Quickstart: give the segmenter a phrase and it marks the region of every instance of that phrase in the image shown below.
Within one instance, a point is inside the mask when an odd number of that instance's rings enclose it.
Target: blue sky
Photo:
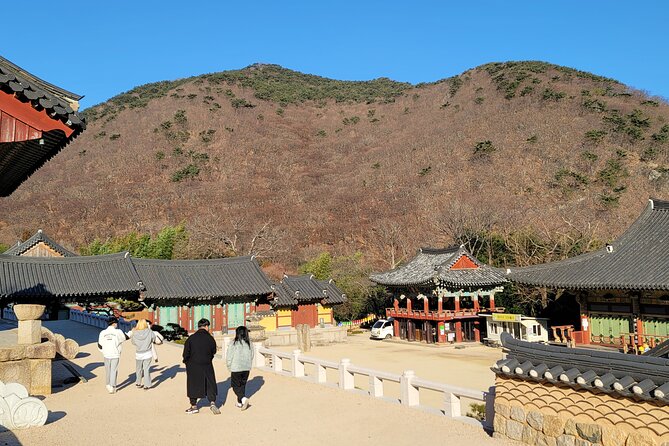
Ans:
[[[141,84],[245,67],[256,62],[275,63],[294,70],[337,79],[364,80],[382,77],[414,83],[438,80],[488,62],[515,60],[542,60],[610,77],[651,94],[669,98],[669,37],[666,31],[669,3],[661,0],[628,2],[614,0],[544,1],[375,1],[357,0],[319,1],[259,0],[246,2],[149,0],[69,3],[37,0],[3,21],[0,55],[53,84],[83,95],[82,107],[89,107]]]

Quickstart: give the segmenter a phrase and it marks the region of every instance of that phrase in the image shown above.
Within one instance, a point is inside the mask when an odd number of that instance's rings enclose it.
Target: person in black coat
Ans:
[[[198,321],[198,330],[192,335],[188,337],[185,343],[183,353],[183,361],[186,365],[187,385],[187,395],[190,400],[190,406],[185,412],[189,414],[194,414],[199,412],[197,405],[198,399],[206,396],[210,402],[210,408],[214,414],[220,414],[220,411],[216,405],[217,391],[217,385],[212,361],[216,352],[217,347],[214,339],[209,332],[210,323],[208,319],[204,318]]]

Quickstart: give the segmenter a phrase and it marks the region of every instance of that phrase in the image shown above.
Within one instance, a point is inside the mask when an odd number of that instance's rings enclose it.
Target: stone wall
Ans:
[[[497,376],[496,383],[494,426],[494,437],[507,438],[533,445],[572,446],[600,445],[605,446],[669,446],[669,406],[634,400],[633,399],[564,386],[513,379]]]

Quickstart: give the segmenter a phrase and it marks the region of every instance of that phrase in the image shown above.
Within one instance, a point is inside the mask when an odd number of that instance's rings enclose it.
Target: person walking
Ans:
[[[216,342],[209,332],[210,324],[209,319],[203,318],[198,321],[198,330],[192,335],[188,337],[185,343],[183,353],[183,361],[186,366],[187,388],[187,395],[190,401],[190,406],[186,411],[187,414],[194,414],[199,412],[197,405],[198,399],[206,396],[210,403],[210,409],[215,415],[220,414],[220,411],[216,405],[217,391],[217,385],[212,361],[216,352]]]
[[[154,332],[148,327],[146,319],[140,319],[135,327],[132,331],[132,337],[131,342],[136,348],[136,352],[135,356],[136,362],[136,380],[135,387],[147,390],[151,388],[150,366],[153,355],[152,346],[156,338]],[[142,384],[142,377],[145,382]]]
[[[155,346],[157,345],[161,345],[164,341],[164,336],[157,330],[155,325],[152,325],[150,321],[147,320],[147,323],[151,330],[152,330],[155,337],[154,341],[152,345],[152,357],[153,359],[157,364],[158,360],[158,356],[157,351]]]
[[[251,368],[254,352],[250,342],[248,329],[244,326],[238,326],[235,332],[235,339],[226,352],[226,360],[227,366],[231,373],[231,386],[237,398],[236,406],[244,410],[248,409],[250,399],[246,397],[246,386]]]
[[[106,388],[111,395],[116,392],[116,387],[119,361],[122,349],[122,343],[130,337],[118,328],[118,322],[117,318],[112,316],[108,320],[108,327],[104,330],[100,332],[98,340],[98,348],[103,354],[106,378]]]

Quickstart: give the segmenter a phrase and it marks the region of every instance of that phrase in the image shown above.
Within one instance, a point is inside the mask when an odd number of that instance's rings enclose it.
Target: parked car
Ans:
[[[394,331],[393,323],[394,321],[392,317],[388,319],[380,319],[376,322],[374,324],[371,329],[371,339],[388,339],[393,337]]]

